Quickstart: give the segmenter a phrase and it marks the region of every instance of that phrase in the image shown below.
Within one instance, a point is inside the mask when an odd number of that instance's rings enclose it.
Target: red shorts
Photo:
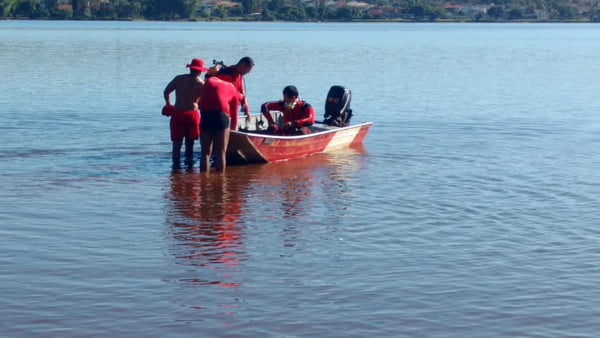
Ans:
[[[199,126],[200,122],[200,116],[197,110],[191,110],[189,111],[175,111],[172,115],[170,120],[170,124],[171,140],[176,141],[182,140],[184,137],[192,139],[198,139],[200,132]]]

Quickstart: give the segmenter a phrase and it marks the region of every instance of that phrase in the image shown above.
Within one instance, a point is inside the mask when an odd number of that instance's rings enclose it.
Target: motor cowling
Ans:
[[[325,107],[324,123],[333,126],[343,126],[348,125],[352,116],[352,110],[350,109],[351,95],[351,90],[342,86],[335,85],[330,88],[326,98]]]
[[[340,86],[331,86],[327,94],[327,98],[325,101],[325,124],[332,126],[344,126],[349,124],[352,116],[352,109],[350,109],[350,102],[352,99],[352,92],[350,89]]]

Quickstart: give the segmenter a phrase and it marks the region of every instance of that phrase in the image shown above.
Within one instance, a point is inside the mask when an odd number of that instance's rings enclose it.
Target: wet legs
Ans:
[[[181,150],[183,143],[183,139],[181,140],[173,141],[172,148],[172,157],[173,167],[177,168],[180,166],[181,154]],[[193,157],[193,150],[195,139],[185,138],[185,159],[184,163],[188,166],[190,166],[194,164]]]

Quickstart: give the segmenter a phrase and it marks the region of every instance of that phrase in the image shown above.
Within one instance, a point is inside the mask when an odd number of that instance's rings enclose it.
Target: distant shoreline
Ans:
[[[295,21],[275,20],[271,21],[253,20],[245,20],[242,18],[230,18],[226,20],[218,19],[204,19],[200,18],[196,19],[174,20],[161,20],[139,19],[120,19],[116,20],[102,19],[47,19],[25,18],[6,18],[0,17],[0,21],[51,21],[62,22],[60,21],[77,22],[79,21],[84,22],[88,21],[97,22],[233,22],[262,23],[480,23],[484,24],[493,23],[598,23],[598,22],[585,19],[561,20],[459,20],[447,19],[425,20],[421,21],[402,19],[357,19],[348,21],[342,20],[299,21]]]

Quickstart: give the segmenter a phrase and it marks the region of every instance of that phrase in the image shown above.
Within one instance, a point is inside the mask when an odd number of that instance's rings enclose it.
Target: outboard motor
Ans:
[[[330,89],[327,95],[325,106],[325,118],[324,123],[331,126],[344,126],[348,125],[352,116],[352,110],[350,109],[351,95],[351,90],[341,86],[335,85],[330,88]]]

